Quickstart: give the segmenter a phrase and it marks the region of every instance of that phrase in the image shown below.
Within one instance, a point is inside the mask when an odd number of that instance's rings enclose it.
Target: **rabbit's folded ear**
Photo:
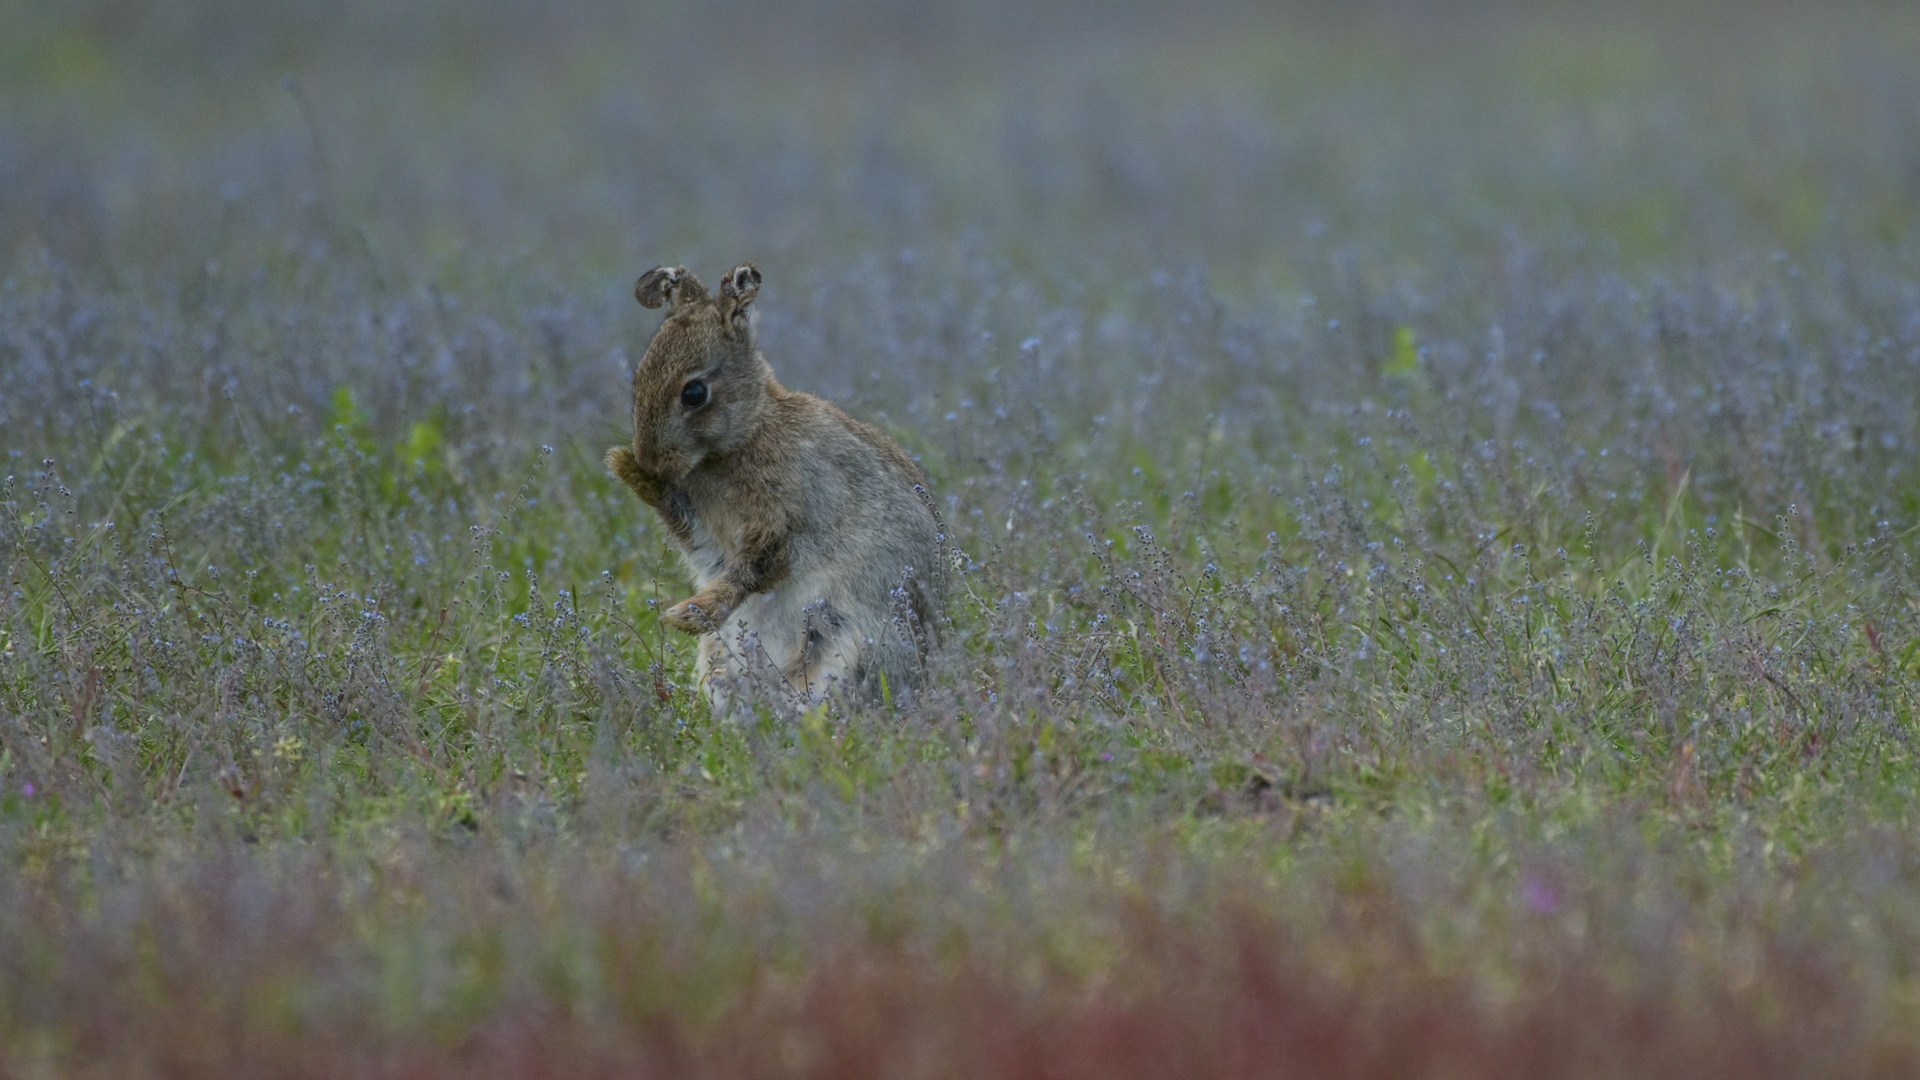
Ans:
[[[745,309],[756,296],[762,277],[755,264],[747,263],[736,267],[725,276],[720,287],[721,305],[728,315],[732,315]]]
[[[670,315],[679,305],[705,299],[708,294],[697,278],[682,266],[656,267],[640,277],[635,285],[635,296],[639,303],[648,308],[666,307]]]

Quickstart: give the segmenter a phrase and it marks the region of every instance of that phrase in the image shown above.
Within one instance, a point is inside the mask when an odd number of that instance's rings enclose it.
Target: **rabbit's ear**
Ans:
[[[635,296],[639,303],[648,308],[666,307],[670,315],[679,305],[705,299],[708,294],[698,279],[682,266],[656,268],[639,277],[635,287]]]
[[[755,264],[747,263],[736,267],[725,276],[720,287],[720,298],[723,309],[729,316],[742,312],[753,300],[757,293],[762,277]]]

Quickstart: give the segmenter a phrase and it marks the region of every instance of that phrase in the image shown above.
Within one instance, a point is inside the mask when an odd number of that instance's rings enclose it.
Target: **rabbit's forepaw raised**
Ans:
[[[681,631],[697,634],[710,632],[721,628],[731,611],[715,597],[708,594],[701,594],[669,608],[661,617],[666,624]]]
[[[644,479],[634,452],[629,447],[618,446],[608,449],[604,459],[604,463],[610,474],[630,487],[635,487]]]

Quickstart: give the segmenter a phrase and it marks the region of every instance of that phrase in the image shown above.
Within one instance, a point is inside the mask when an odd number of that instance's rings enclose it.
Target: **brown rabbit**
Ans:
[[[817,397],[783,388],[756,347],[754,300],[762,277],[749,263],[728,272],[715,298],[683,267],[657,267],[636,282],[639,303],[668,311],[633,375],[633,444],[608,450],[606,467],[661,517],[695,580],[698,593],[662,614],[667,625],[701,635],[698,676],[717,710],[727,710],[732,683],[769,668],[801,701],[817,701],[837,689],[875,698],[885,686],[897,694],[917,681],[940,607],[943,579],[937,522],[924,496],[924,473],[891,438]]]

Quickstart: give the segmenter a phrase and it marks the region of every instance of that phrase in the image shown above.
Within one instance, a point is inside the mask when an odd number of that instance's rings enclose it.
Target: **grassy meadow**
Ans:
[[[0,1077],[1853,1077],[1920,1074],[1920,48],[1920,12],[1903,3],[964,4],[274,0],[0,1],[0,1006]],[[630,293],[647,267],[683,262],[709,282],[746,259],[763,270],[761,344],[779,376],[887,429],[925,464],[961,570],[925,686],[878,703],[716,720],[692,682],[693,642],[656,621],[690,587],[656,520],[599,466],[626,434],[628,377],[657,321]]]

